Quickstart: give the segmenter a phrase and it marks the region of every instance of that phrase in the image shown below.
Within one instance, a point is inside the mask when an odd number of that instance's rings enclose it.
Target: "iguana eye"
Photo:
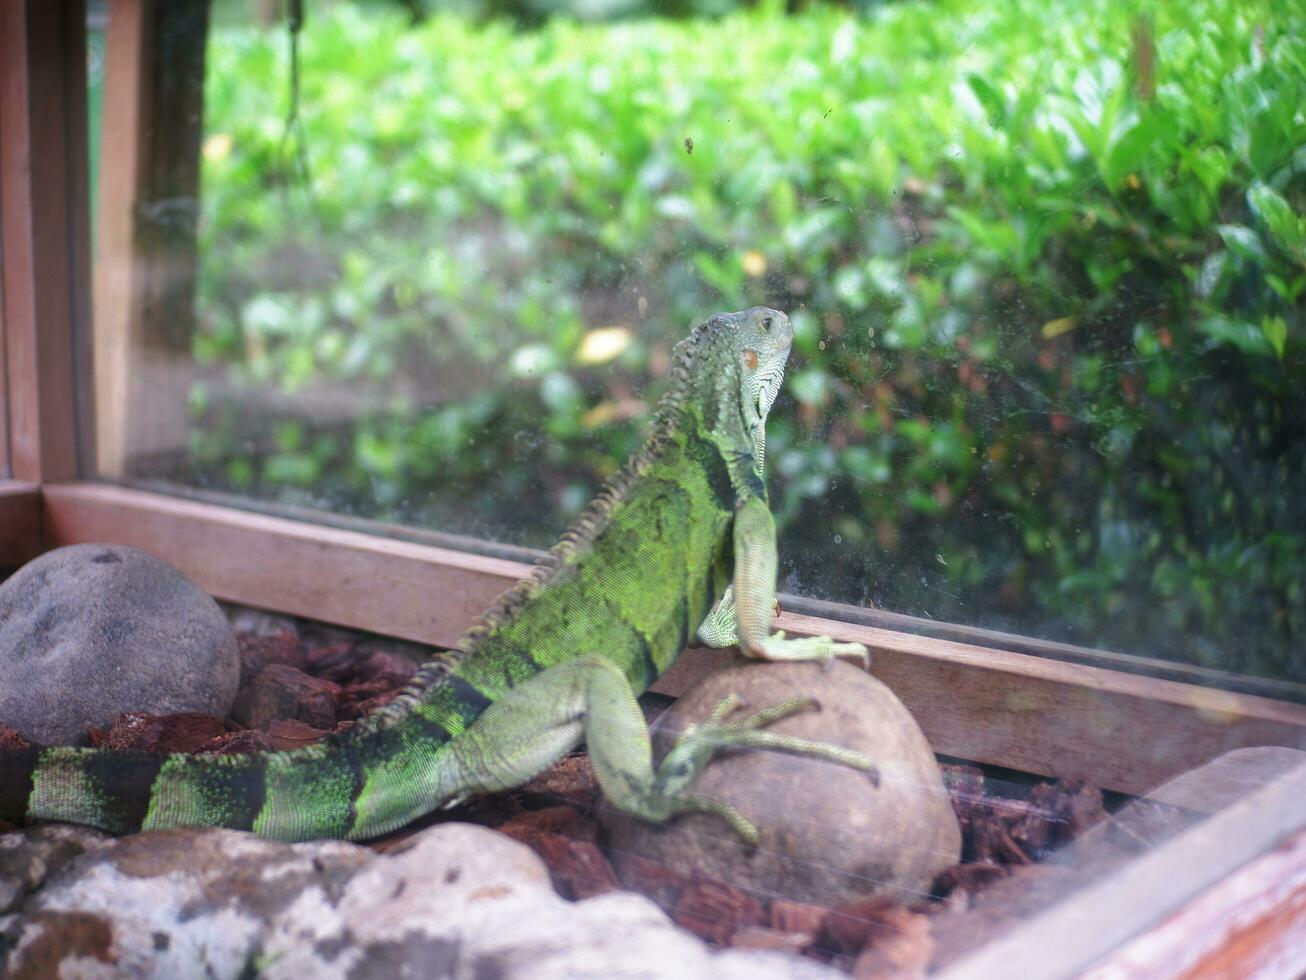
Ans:
[[[770,332],[772,325],[772,318],[768,316],[762,319],[761,323],[761,327],[764,332]]]

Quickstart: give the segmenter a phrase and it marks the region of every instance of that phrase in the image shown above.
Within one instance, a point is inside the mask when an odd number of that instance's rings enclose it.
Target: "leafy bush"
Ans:
[[[940,0],[883,7],[863,19],[830,9],[598,27],[555,21],[532,33],[440,15],[421,24],[343,5],[309,21],[303,43],[302,115],[310,185],[294,179],[294,142],[283,141],[286,64],[279,35],[223,26],[209,41],[199,326],[193,352],[241,382],[278,388],[298,409],[278,414],[197,387],[190,481],[530,544],[547,543],[638,438],[646,383],[664,373],[669,345],[705,313],[763,303],[790,310],[799,333],[787,391],[769,429],[787,589],[936,617],[1225,667],[1305,678],[1306,462],[1306,219],[1306,10],[1272,0],[1186,3]],[[309,424],[309,396],[327,404],[346,424]]]

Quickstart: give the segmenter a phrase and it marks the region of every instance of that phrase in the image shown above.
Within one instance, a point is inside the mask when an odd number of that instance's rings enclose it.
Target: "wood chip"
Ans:
[[[894,906],[883,914],[878,922],[876,935],[855,961],[852,972],[853,980],[913,980],[924,977],[934,950],[930,918],[924,915],[910,911],[903,906]]]
[[[611,866],[600,848],[592,842],[575,840],[560,834],[541,834],[532,845],[549,868],[555,887],[564,898],[581,900],[622,888]]]
[[[275,751],[294,749],[314,744],[327,734],[325,730],[316,728],[300,721],[289,719],[278,719],[269,723],[265,731],[270,748]]]
[[[711,879],[699,879],[693,881],[682,893],[672,912],[673,921],[704,939],[725,946],[737,930],[763,924],[767,919],[762,902],[740,889]]]

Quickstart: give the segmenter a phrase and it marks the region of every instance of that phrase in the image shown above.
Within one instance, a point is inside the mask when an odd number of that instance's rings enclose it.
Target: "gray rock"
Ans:
[[[12,911],[32,892],[74,858],[110,839],[107,835],[93,829],[69,824],[48,824],[0,834],[0,914]]]
[[[546,867],[529,848],[503,835],[472,825],[450,823],[434,827],[410,839],[404,847],[369,865],[350,880],[336,906],[327,907],[311,896],[279,915],[263,953],[269,980],[297,980],[305,976],[332,978],[425,976],[474,978],[490,976],[510,980],[593,977],[598,978],[832,978],[840,976],[812,962],[777,954],[734,952],[714,955],[692,935],[676,928],[651,901],[633,893],[612,893],[577,903],[566,902],[553,891]]]
[[[11,918],[3,932],[9,940],[9,961],[0,958],[0,975],[59,975],[57,951],[67,948],[63,961],[92,959],[105,976],[177,977],[186,976],[236,977],[257,963],[268,920],[299,901],[316,901],[326,908],[338,901],[343,885],[357,869],[372,860],[371,852],[356,845],[332,841],[292,846],[232,830],[192,829],[148,832],[110,841],[71,862],[23,905],[22,914]]]
[[[291,845],[232,831],[201,829],[150,832],[106,842],[70,862],[12,916],[0,917],[0,975],[177,977],[368,978],[415,976],[474,978],[725,978],[729,980],[835,980],[839,975],[818,964],[782,954],[748,951],[713,953],[692,935],[676,928],[652,902],[631,893],[611,893],[575,905],[555,895],[545,865],[524,845],[482,827],[450,823],[426,829],[383,857],[346,842],[320,842]]]
[[[684,875],[703,873],[745,889],[833,907],[875,895],[913,899],[928,891],[936,873],[960,860],[961,832],[932,752],[914,719],[883,683],[849,664],[835,662],[828,671],[813,663],[739,663],[712,674],[659,718],[654,728],[654,752],[660,759],[687,725],[701,721],[730,693],[742,696],[754,710],[800,694],[817,698],[821,710],[792,715],[771,725],[768,730],[858,750],[871,758],[879,771],[874,776],[828,761],[767,751],[722,752],[697,778],[694,793],[731,804],[759,828],[760,842],[756,849],[747,848],[718,816],[690,814],[662,827],[637,821],[606,807],[600,812],[619,877],[626,873],[624,856],[638,854]]]
[[[40,744],[85,744],[87,726],[105,726],[121,713],[136,711],[157,714],[192,711],[222,716],[230,709],[239,680],[240,664],[234,635],[216,602],[170,565],[141,550],[121,546],[85,544],[56,549],[32,561],[0,586],[0,675],[6,679],[0,691],[0,722]]]

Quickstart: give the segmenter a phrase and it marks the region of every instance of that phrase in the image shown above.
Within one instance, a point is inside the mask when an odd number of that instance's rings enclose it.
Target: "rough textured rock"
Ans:
[[[268,978],[442,976],[520,978],[628,977],[829,978],[837,975],[809,961],[750,951],[711,955],[697,939],[673,927],[663,912],[643,897],[620,891],[572,904],[553,893],[546,867],[528,848],[494,832],[466,824],[445,824],[423,832],[351,878],[338,904],[330,909],[313,900],[302,901],[279,917],[264,952]]]
[[[23,829],[0,835],[0,915],[12,911],[18,907],[28,894],[40,887],[44,881],[73,859],[109,840],[108,836],[93,829],[68,824],[51,824]]]
[[[654,752],[659,759],[688,724],[700,722],[730,693],[739,694],[753,707],[764,707],[800,693],[818,698],[822,710],[793,715],[770,726],[769,730],[857,749],[875,761],[878,773],[868,774],[821,760],[766,751],[724,752],[699,776],[693,792],[730,803],[758,827],[761,839],[757,849],[747,849],[718,817],[691,814],[663,827],[632,820],[605,806],[602,817],[619,874],[627,877],[630,853],[643,856],[682,874],[700,873],[760,893],[836,907],[868,896],[893,895],[910,901],[927,892],[936,873],[959,861],[961,834],[932,752],[911,715],[882,683],[852,665],[836,663],[827,671],[812,663],[740,663],[709,676],[660,718],[654,730]]]
[[[353,844],[328,842],[288,845],[230,831],[203,829],[151,832],[107,842],[68,863],[38,894],[28,897],[19,914],[0,918],[0,974],[7,976],[208,976],[216,979],[255,975],[271,978],[378,978],[403,976],[533,978],[612,977],[831,980],[839,975],[813,962],[774,952],[738,950],[715,954],[689,934],[677,929],[651,901],[626,892],[612,893],[573,904],[554,894],[546,867],[528,848],[500,834],[472,825],[450,823],[424,830],[381,857]]]
[[[240,667],[235,638],[218,605],[177,570],[146,552],[121,546],[85,544],[56,549],[32,561],[0,585],[0,675],[6,679],[0,690],[0,722],[43,744],[85,744],[88,726],[105,726],[121,713],[137,711],[159,714],[192,711],[221,716],[229,711],[239,680]]]
[[[23,915],[12,918],[0,939],[0,949],[9,948],[8,962],[0,960],[0,975],[58,975],[56,952],[66,946],[63,963],[73,958],[98,960],[100,975],[160,977],[198,976],[235,977],[256,960],[270,917],[311,895],[325,906],[337,901],[344,882],[370,858],[366,849],[336,841],[293,846],[226,830],[189,829],[150,832],[113,840],[71,862],[23,905]]]

